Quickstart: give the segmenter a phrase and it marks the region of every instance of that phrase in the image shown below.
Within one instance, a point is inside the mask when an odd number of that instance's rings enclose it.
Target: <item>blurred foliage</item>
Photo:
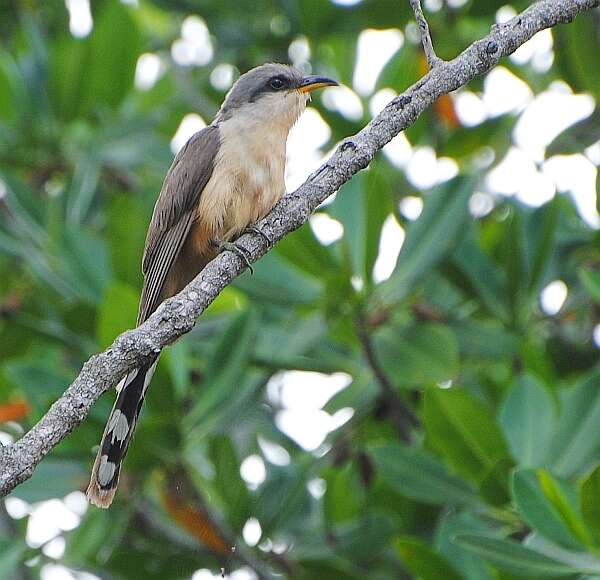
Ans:
[[[345,234],[330,246],[321,243],[308,225],[290,236],[223,293],[191,334],[163,354],[127,463],[116,502],[108,512],[88,508],[76,529],[62,533],[67,544],[62,555],[24,543],[28,518],[14,519],[0,511],[0,578],[34,578],[52,561],[105,578],[189,578],[194,570],[251,567],[263,578],[275,572],[297,579],[403,578],[485,580],[514,578],[597,577],[600,573],[600,369],[592,335],[600,320],[600,237],[579,216],[569,195],[560,194],[538,209],[498,195],[486,215],[472,216],[473,194],[486,191],[486,176],[505,156],[518,114],[506,114],[472,127],[462,126],[447,96],[406,132],[412,146],[429,146],[458,162],[459,176],[431,190],[421,191],[383,154],[344,187],[333,203],[318,210],[342,222]],[[368,28],[407,28],[407,41],[383,69],[376,86],[401,91],[425,72],[407,1],[364,0],[349,7],[324,0],[203,0],[139,0],[134,7],[110,0],[92,2],[93,30],[85,39],[72,36],[63,2],[2,2],[0,14],[0,411],[3,433],[16,437],[36,421],[76,375],[83,362],[135,322],[144,234],[156,195],[172,155],[168,144],[185,114],[196,111],[209,120],[225,95],[209,80],[216,65],[229,62],[238,72],[268,60],[287,61],[290,43],[302,36],[310,48],[312,68],[351,86],[359,32]],[[264,388],[277,373],[289,370],[348,373],[352,383],[325,404],[326,413],[353,408],[352,419],[330,433],[318,452],[306,451],[277,427],[281,402]],[[554,31],[555,63],[543,72],[507,59],[503,64],[538,93],[560,78],[577,91],[600,97],[598,14],[588,14]],[[87,421],[42,462],[31,479],[11,494],[31,504],[83,489],[111,402],[108,395],[96,405]],[[439,55],[450,58],[487,31],[503,1],[469,0],[460,8],[445,6],[428,16]],[[202,16],[210,32],[215,53],[207,66],[180,66],[170,56],[184,20],[192,14]],[[407,233],[395,271],[382,283],[372,277],[385,222],[392,215]],[[597,112],[558,135],[546,154],[580,154],[600,138]],[[318,95],[313,104],[332,129],[330,145],[359,129],[370,116],[355,121],[324,107]],[[159,81],[143,90],[133,84],[137,61],[143,52],[159,55],[163,68]],[[540,307],[540,291],[555,279],[568,285],[567,301],[554,316]],[[240,474],[240,463],[251,454],[264,459],[266,480],[250,487]],[[424,209],[412,222],[397,209],[405,196],[422,198]],[[246,545],[241,534],[250,517],[261,523],[260,547]],[[416,416],[411,427],[405,408]],[[482,91],[479,79],[469,89]]]

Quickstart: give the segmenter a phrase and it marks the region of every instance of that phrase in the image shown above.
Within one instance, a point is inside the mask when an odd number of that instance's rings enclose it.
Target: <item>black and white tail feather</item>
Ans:
[[[181,270],[177,263],[189,231],[197,216],[198,200],[212,173],[220,142],[218,126],[211,125],[196,133],[177,154],[167,174],[153,213],[147,236],[142,263],[144,282],[138,315],[138,325],[144,322],[165,298],[182,289],[208,261],[197,260],[184,268],[189,279],[181,279],[175,286],[165,290],[170,273]],[[158,359],[157,355],[152,360],[127,375],[117,388],[118,395],[110,416],[96,457],[87,491],[88,501],[99,507],[108,508],[115,494],[124,458],[130,445],[146,392],[155,370]]]
[[[89,501],[98,507],[105,508],[111,504],[117,488],[121,467],[133,435],[142,406],[146,392],[156,368],[158,356],[152,361],[144,366],[129,373],[121,382],[117,388],[118,395],[107,423],[93,467],[90,482],[86,494]]]

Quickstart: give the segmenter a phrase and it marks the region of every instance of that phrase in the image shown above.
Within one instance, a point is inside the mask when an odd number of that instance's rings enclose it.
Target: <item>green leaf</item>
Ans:
[[[329,249],[318,241],[309,224],[306,224],[296,231],[282,239],[275,247],[275,252],[284,258],[293,266],[297,268],[303,272],[320,280],[334,272],[338,267]]]
[[[590,116],[572,125],[558,135],[546,148],[546,158],[556,155],[565,155],[581,153],[585,149],[600,140],[600,111],[596,109]]]
[[[600,496],[600,465],[597,465],[591,473],[582,481],[580,489],[580,507],[583,518],[588,527],[594,535],[597,543],[600,542],[600,503],[598,499]]]
[[[460,505],[477,505],[481,502],[474,490],[465,482],[456,476],[449,474],[445,466],[421,450],[416,448],[403,446],[398,443],[392,443],[384,445],[371,447],[370,451],[377,468],[377,472],[384,482],[397,492],[414,500],[435,505],[453,504]]]
[[[489,312],[505,322],[508,318],[508,309],[506,301],[506,282],[503,273],[481,248],[481,244],[476,235],[475,225],[468,228],[466,234],[452,254],[452,261],[460,271],[462,278],[458,280],[461,286],[468,285],[472,292],[479,297]]]
[[[600,303],[600,272],[583,268],[579,268],[578,273],[579,277],[584,287],[593,300]]]
[[[122,195],[114,197],[107,211],[109,235],[108,236],[110,256],[113,269],[120,281],[128,284],[133,288],[141,288],[142,284],[141,262],[147,226],[147,222],[144,212],[140,211],[139,202],[131,197]]]
[[[397,266],[392,276],[378,287],[377,294],[385,302],[400,300],[412,289],[422,275],[430,271],[451,249],[459,241],[465,230],[465,224],[469,221],[468,201],[475,185],[475,178],[468,176],[460,176],[447,182],[427,196],[421,216],[407,228],[406,237],[399,256]]]
[[[375,334],[375,344],[379,359],[386,373],[395,385],[423,386],[430,383],[436,383],[451,379],[457,374],[459,365],[459,356],[457,342],[452,331],[449,327],[438,324],[428,323],[416,325],[402,330],[393,326],[387,326]]]
[[[354,462],[349,462],[340,468],[332,468],[329,472],[325,474],[325,480],[327,485],[325,495],[323,499],[323,511],[325,520],[328,526],[332,526],[341,522],[350,520],[359,515],[361,504],[361,485],[359,476]]]
[[[552,502],[548,500],[541,486],[538,470],[527,469],[517,471],[513,474],[512,483],[512,495],[519,513],[527,524],[544,536],[560,545],[572,548],[578,548],[580,544]]]
[[[552,468],[559,476],[569,477],[588,465],[600,448],[600,432],[598,428],[600,421],[600,402],[599,377],[598,373],[593,373],[588,379],[582,381],[574,387],[561,391],[559,395],[561,410],[557,432],[552,441],[551,450]]]
[[[427,435],[432,446],[443,455],[458,473],[480,484],[487,473],[494,468],[499,461],[508,458],[508,452],[504,437],[488,407],[464,390],[455,387],[449,389],[431,388],[425,392],[423,416]],[[504,473],[499,483],[505,488]]]
[[[538,470],[538,477],[542,491],[560,515],[564,522],[573,534],[579,541],[585,545],[590,545],[592,542],[592,538],[578,509],[576,495],[575,491],[570,488],[568,483],[562,482],[555,478],[547,470]]]
[[[65,230],[60,248],[61,272],[63,276],[77,291],[81,299],[93,304],[99,303],[102,298],[103,293],[112,278],[112,274],[105,240],[93,235],[89,231],[79,227],[73,227]]]
[[[98,312],[97,325],[97,335],[100,346],[104,348],[110,345],[119,334],[136,326],[136,322],[138,305],[138,294],[130,286],[118,282],[109,287],[105,294]]]
[[[209,455],[214,467],[215,473],[213,482],[215,489],[222,499],[222,503],[232,529],[238,533],[242,530],[243,526],[250,514],[250,496],[246,484],[240,476],[240,463],[234,446],[230,438],[225,436],[216,436],[211,439],[209,447]]]
[[[81,462],[54,458],[50,457],[41,462],[34,472],[32,477],[16,488],[11,494],[31,504],[32,503],[57,498],[61,499],[70,492],[81,489],[88,479],[89,475],[87,469]]]
[[[457,533],[489,534],[494,532],[489,524],[476,515],[466,510],[458,511],[448,511],[441,518],[435,532],[434,546],[463,576],[467,580],[491,580],[497,578],[492,573],[491,569],[482,558],[458,545],[453,541]]]
[[[375,164],[368,171],[362,172],[344,186],[342,190],[328,209],[330,214],[341,222],[344,227],[343,243],[350,260],[352,273],[371,283],[373,269],[379,250],[379,244],[381,229],[386,218],[393,210],[391,199],[387,192],[391,189],[384,175]]]
[[[539,289],[544,280],[544,274],[548,270],[548,266],[554,255],[555,242],[558,224],[560,199],[558,195],[553,200],[540,208],[533,213],[526,224],[526,230],[528,234],[528,245],[529,261],[531,266],[530,271],[529,290],[534,299],[537,299]]]
[[[269,252],[254,266],[254,277],[243,276],[236,280],[235,285],[242,290],[251,298],[268,306],[278,305],[287,306],[300,304],[313,305],[317,303],[323,286],[323,280],[317,280],[313,277],[308,277],[296,268],[291,267],[285,259],[273,252]]]
[[[416,538],[406,537],[398,538],[394,543],[394,547],[399,554],[403,563],[413,576],[422,580],[438,580],[443,577],[446,580],[461,580],[462,577],[455,571],[447,560],[430,548],[422,541]]]
[[[477,554],[502,570],[519,575],[541,577],[545,578],[568,577],[577,574],[578,570],[526,547],[516,542],[482,535],[462,534],[456,534],[455,539],[457,544]]]
[[[598,30],[598,19],[596,13],[592,12],[588,14],[582,14],[567,27],[557,27],[555,33],[555,42],[559,59],[559,64],[568,81],[576,92],[591,92],[596,99],[600,99],[600,72],[593,65],[596,55],[600,53],[600,34]]]
[[[239,389],[241,380],[247,375],[247,368],[255,343],[258,326],[259,318],[254,309],[250,309],[235,317],[227,329],[215,344],[203,377],[203,387],[193,408],[183,420],[188,429],[206,429],[208,425],[207,420],[220,407],[226,404],[233,394]]]
[[[25,541],[10,539],[0,538],[0,577],[8,579],[9,578],[17,578],[20,576],[17,571],[24,553],[27,548]]]
[[[555,431],[556,415],[555,405],[549,392],[539,380],[531,375],[522,375],[513,382],[506,398],[501,407],[500,414],[500,422],[514,458],[521,467],[535,467],[544,465],[550,448],[551,439]]]

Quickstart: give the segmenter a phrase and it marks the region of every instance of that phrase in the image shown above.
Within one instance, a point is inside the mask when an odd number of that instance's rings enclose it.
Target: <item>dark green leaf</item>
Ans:
[[[500,422],[514,458],[521,467],[535,467],[544,465],[549,451],[551,439],[554,433],[556,421],[556,412],[555,405],[550,394],[543,384],[532,375],[524,375],[519,377],[514,381],[500,410]]]

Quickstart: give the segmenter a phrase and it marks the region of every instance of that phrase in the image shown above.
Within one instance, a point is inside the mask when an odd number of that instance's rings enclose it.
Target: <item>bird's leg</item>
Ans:
[[[218,248],[219,252],[229,251],[237,255],[246,265],[249,269],[251,274],[254,274],[253,269],[249,260],[249,253],[246,249],[239,245],[235,242],[231,242],[223,240],[212,240],[212,245]]]
[[[269,246],[273,246],[273,241],[271,237],[264,231],[262,229],[255,225],[248,225],[242,233],[253,233],[259,235],[265,239]]]

